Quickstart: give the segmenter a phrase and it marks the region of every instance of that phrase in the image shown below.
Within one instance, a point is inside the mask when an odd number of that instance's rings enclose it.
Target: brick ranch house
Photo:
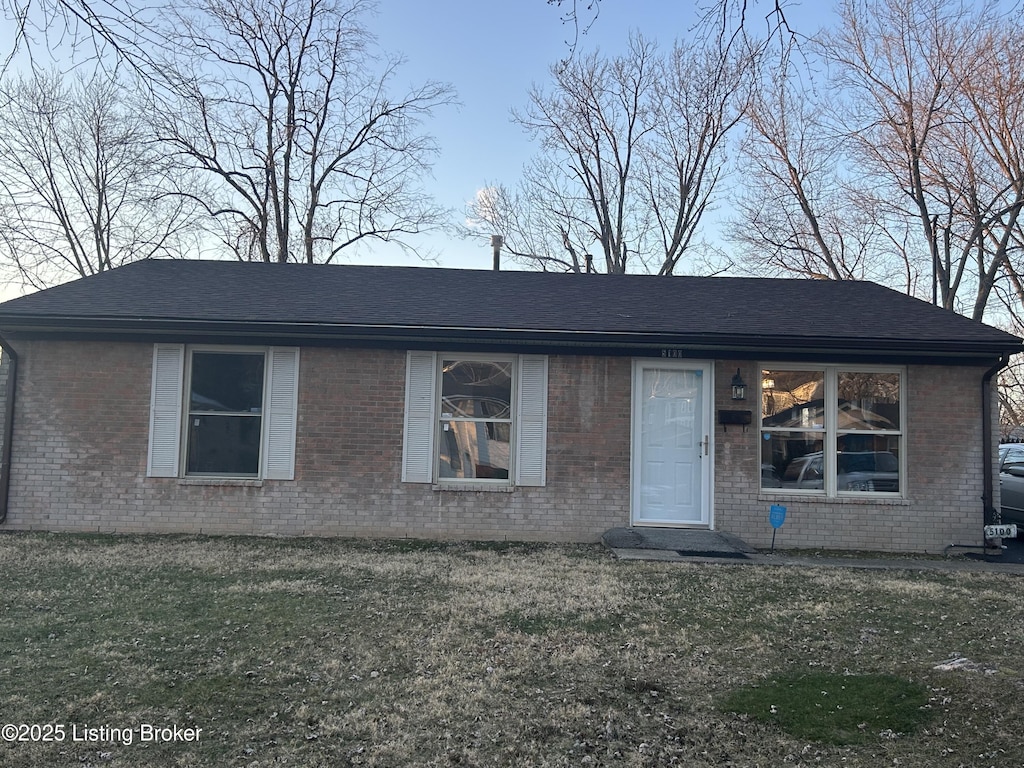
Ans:
[[[786,505],[785,546],[940,552],[950,544],[982,545],[984,523],[999,520],[991,458],[995,447],[993,377],[1022,343],[1013,336],[871,283],[763,279],[580,275],[378,267],[149,260],[0,304],[0,329],[8,386],[1,493],[3,529],[463,538],[593,542],[613,526],[694,527],[732,533],[759,547],[770,542],[769,506]]]

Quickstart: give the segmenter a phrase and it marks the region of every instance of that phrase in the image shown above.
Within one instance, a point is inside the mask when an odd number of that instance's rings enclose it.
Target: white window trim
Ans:
[[[154,349],[149,446],[147,477],[171,477],[189,480],[237,480],[250,481],[294,479],[298,386],[300,354],[298,347],[277,347],[261,345],[192,345],[156,343]],[[261,418],[259,471],[257,475],[213,474],[186,474],[189,408],[186,395],[191,382],[192,356],[193,352],[208,352],[254,354],[264,354],[263,400]]]
[[[436,360],[434,409],[435,409],[435,433],[432,474],[436,484],[440,486],[463,486],[469,484],[484,486],[508,486],[513,484],[516,477],[517,451],[519,424],[517,395],[518,397],[519,360],[517,355],[472,353],[451,353],[443,352],[438,354]],[[440,443],[443,431],[440,427],[440,422],[449,420],[473,423],[491,421],[510,424],[509,459],[508,478],[474,478],[440,477]],[[445,360],[510,363],[512,368],[510,386],[510,413],[507,419],[461,418],[453,417],[449,419],[444,418],[442,399],[442,388],[443,366]]]
[[[532,355],[409,351],[407,355],[406,378],[406,396],[403,441],[402,482],[430,484],[438,490],[476,490],[539,486],[546,485],[547,391],[548,369],[546,356]],[[511,412],[509,474],[508,479],[470,478],[439,478],[439,453],[441,402],[441,366],[445,359],[512,362]],[[537,396],[537,402],[523,400],[527,389]],[[534,377],[524,386],[525,376]]]
[[[819,432],[823,435],[824,489],[776,488],[765,488],[760,486],[760,472],[758,478],[759,492],[768,495],[805,496],[817,498],[854,499],[903,499],[907,497],[907,465],[906,448],[908,444],[907,403],[907,368],[903,366],[889,366],[865,364],[805,363],[787,363],[761,362],[758,366],[758,455],[760,464],[760,441],[764,432],[791,431]],[[900,430],[872,430],[871,434],[882,436],[897,436],[900,442],[899,461],[899,492],[864,491],[839,491],[837,487],[837,476],[836,467],[838,438],[839,434],[837,414],[838,392],[838,376],[839,372],[899,374]],[[763,427],[763,378],[759,373],[764,369],[782,371],[823,371],[824,375],[826,409],[824,414],[825,430],[781,430]],[[855,431],[843,430],[843,434],[860,434]]]
[[[267,405],[269,357],[268,348],[264,346],[252,347],[237,345],[224,346],[199,344],[185,346],[185,368],[184,372],[179,464],[182,478],[221,478],[253,480],[262,478],[265,452],[265,438]],[[208,353],[250,355],[263,354],[262,406],[259,415],[260,421],[259,456],[256,474],[210,473],[188,473],[189,424],[192,414],[189,394],[191,386],[194,353]],[[246,418],[254,418],[254,416],[238,414],[225,414]]]

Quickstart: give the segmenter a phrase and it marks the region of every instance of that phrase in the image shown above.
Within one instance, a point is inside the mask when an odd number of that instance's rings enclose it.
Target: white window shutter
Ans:
[[[521,486],[544,486],[546,481],[546,434],[548,366],[546,356],[521,356],[519,360],[517,391],[515,484]]]
[[[299,347],[271,347],[268,357],[269,372],[264,404],[265,436],[263,478],[277,480],[294,480],[299,366]]]
[[[147,466],[147,477],[177,477],[179,472],[180,442],[182,426],[182,409],[184,362],[184,344],[154,344],[149,443]]]
[[[407,370],[402,481],[413,483],[430,483],[433,479],[435,406],[436,356],[433,352],[410,351],[407,355]]]

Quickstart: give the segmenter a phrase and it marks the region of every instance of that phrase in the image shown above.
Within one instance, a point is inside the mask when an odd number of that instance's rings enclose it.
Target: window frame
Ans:
[[[907,426],[907,368],[903,366],[822,363],[760,362],[758,369],[758,463],[760,467],[761,442],[766,433],[804,431],[822,434],[824,479],[822,489],[802,488],[764,487],[759,473],[759,492],[772,495],[790,495],[833,498],[878,499],[898,499],[907,497],[907,470],[906,447],[908,443]],[[764,423],[764,370],[773,371],[795,371],[822,372],[824,384],[823,430],[794,430],[790,428],[766,427]],[[842,373],[893,374],[899,376],[899,430],[852,430],[839,428],[839,378]],[[838,489],[838,441],[842,436],[868,434],[880,437],[896,437],[899,447],[899,491],[843,490]]]
[[[198,345],[186,345],[183,378],[182,420],[180,442],[180,477],[185,478],[223,478],[245,480],[263,479],[265,458],[268,408],[270,365],[270,348],[266,346],[218,345]],[[191,405],[192,381],[194,356],[196,352],[210,354],[262,356],[263,362],[259,419],[260,428],[256,469],[255,473],[206,472],[192,472],[188,470],[189,451],[191,440],[190,423],[194,414],[205,415],[218,415],[216,412],[199,411],[193,412]],[[255,414],[240,412],[224,412],[219,415],[241,418],[255,418]]]
[[[516,474],[517,417],[519,408],[518,394],[519,361],[517,355],[509,354],[465,353],[451,353],[439,352],[436,359],[435,386],[435,402],[433,468],[432,472],[435,484],[483,484],[501,486],[513,485]],[[455,477],[441,476],[441,443],[446,432],[443,428],[444,422],[471,423],[507,423],[509,427],[509,453],[507,478]],[[510,390],[508,418],[481,417],[466,417],[452,416],[445,419],[444,402],[444,365],[446,361],[451,362],[471,362],[508,363],[510,367]]]

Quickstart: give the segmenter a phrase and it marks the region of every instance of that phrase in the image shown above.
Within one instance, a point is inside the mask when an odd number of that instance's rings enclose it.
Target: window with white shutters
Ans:
[[[546,460],[547,360],[544,356],[446,354],[426,352],[409,352],[407,368],[403,481],[457,486],[466,483],[478,484],[536,486],[544,485]]]
[[[187,347],[183,345],[157,344],[154,349],[153,383],[148,474],[155,477],[195,476],[241,478],[294,479],[299,353],[298,348],[227,347]]]

